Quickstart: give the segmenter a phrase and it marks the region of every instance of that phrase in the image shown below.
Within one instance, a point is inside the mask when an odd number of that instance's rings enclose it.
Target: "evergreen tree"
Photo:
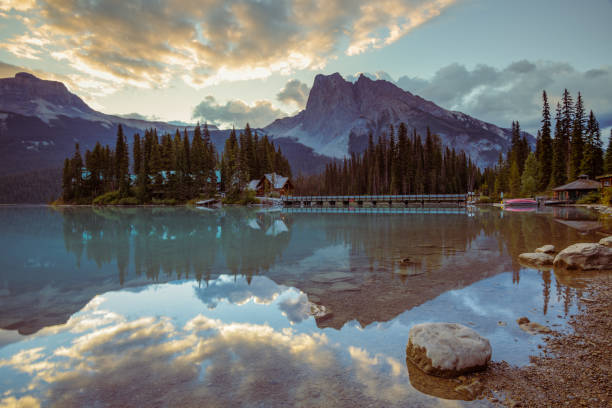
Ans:
[[[137,176],[140,172],[143,160],[141,143],[140,136],[137,132],[133,137],[133,171]]]
[[[541,148],[537,157],[539,165],[538,190],[542,191],[547,188],[551,180],[553,153],[553,145],[551,135],[551,124],[550,111],[546,91],[543,91],[542,96],[543,101],[541,135]]]
[[[115,174],[117,186],[119,189],[119,193],[121,197],[127,197],[129,193],[129,152],[121,124],[118,125],[117,137],[115,149]]]
[[[521,176],[519,170],[518,164],[516,161],[512,161],[510,168],[509,181],[510,194],[512,197],[516,197],[520,194],[521,190]]]
[[[550,186],[552,188],[565,184],[566,180],[566,164],[565,143],[563,132],[563,126],[561,116],[561,108],[558,103],[555,124],[555,134],[553,144],[553,156]]]
[[[525,168],[521,177],[521,194],[525,196],[532,196],[536,193],[537,189],[538,164],[534,153],[530,153],[525,163]]]
[[[577,178],[580,173],[581,165],[583,154],[585,115],[582,97],[579,91],[575,107],[575,112],[571,135],[570,146],[569,175],[569,180],[573,180]]]
[[[605,153],[604,166],[604,173],[607,174],[612,174],[612,129],[611,129],[607,148]]]
[[[584,150],[584,155],[583,155],[580,169],[582,173],[588,175],[590,179],[600,175],[603,171],[603,151],[601,146],[601,142],[599,125],[592,111],[591,110],[589,117],[586,132]]]
[[[569,172],[570,168],[569,163],[571,149],[570,142],[571,140],[572,126],[574,119],[574,111],[573,100],[568,90],[565,89],[562,96],[561,121],[560,133],[562,144],[565,170],[565,180],[568,180],[570,175]]]
[[[82,176],[83,170],[83,161],[80,152],[79,144],[77,143],[75,146],[75,152],[72,159],[70,163],[71,167],[71,172],[72,174],[71,179],[74,180],[72,188],[72,197],[77,200],[81,198],[83,194],[83,180]]]

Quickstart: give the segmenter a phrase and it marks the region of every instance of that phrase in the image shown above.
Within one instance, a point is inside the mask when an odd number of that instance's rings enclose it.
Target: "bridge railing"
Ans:
[[[328,195],[324,196],[318,195],[294,196],[284,196],[281,198],[285,201],[463,201],[467,200],[467,194],[412,194],[410,195]]]

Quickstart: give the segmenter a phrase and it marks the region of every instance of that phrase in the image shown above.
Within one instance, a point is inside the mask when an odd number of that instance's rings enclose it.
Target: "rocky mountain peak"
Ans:
[[[422,135],[429,129],[440,137],[444,145],[459,150],[464,150],[480,166],[492,165],[497,160],[499,153],[508,150],[511,131],[482,121],[459,112],[450,111],[409,92],[403,90],[391,82],[384,80],[374,80],[361,74],[355,83],[348,82],[338,72],[331,75],[316,75],[305,109],[296,116],[277,120],[264,129],[271,135],[277,137],[291,137],[322,154],[337,157],[343,157],[353,152],[360,153],[365,148],[368,134],[379,135],[389,130],[389,125],[397,126],[402,122]]]
[[[29,73],[21,72],[16,74],[14,78],[6,78],[0,79],[0,109],[14,112],[22,114],[33,114],[40,110],[41,105],[77,110],[84,113],[93,113],[93,110],[79,97],[69,91],[63,83],[56,81],[43,80]]]

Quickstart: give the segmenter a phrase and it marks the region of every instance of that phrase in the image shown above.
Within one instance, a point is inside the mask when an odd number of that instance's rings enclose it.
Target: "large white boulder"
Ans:
[[[489,341],[470,328],[456,323],[424,323],[413,326],[410,330],[406,353],[409,360],[427,374],[442,377],[453,377],[470,372],[484,369],[490,360],[492,351]]]
[[[554,267],[563,268],[570,270],[578,269],[583,270],[612,270],[612,247],[605,246],[597,243],[579,243],[570,246],[558,253],[554,260]]]
[[[609,237],[602,238],[599,242],[599,244],[609,247],[612,247],[612,236],[607,236]]]
[[[550,245],[545,245],[536,249],[535,252],[538,253],[550,254],[554,254],[556,250],[554,245],[552,245],[548,244]]]
[[[519,255],[519,260],[523,263],[530,265],[539,266],[553,266],[554,257],[546,253],[536,252],[534,253],[523,253]]]

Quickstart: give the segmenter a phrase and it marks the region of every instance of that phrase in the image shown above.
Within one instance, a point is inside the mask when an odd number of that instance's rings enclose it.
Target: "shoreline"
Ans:
[[[512,407],[570,406],[609,407],[612,402],[612,384],[609,380],[612,376],[612,336],[612,277],[606,271],[591,277],[586,277],[579,301],[581,310],[568,321],[573,330],[568,333],[553,332],[544,337],[544,343],[538,356],[530,356],[530,364],[522,367],[512,366],[504,361],[491,363],[486,371],[474,375],[484,386],[483,397],[494,403]]]

